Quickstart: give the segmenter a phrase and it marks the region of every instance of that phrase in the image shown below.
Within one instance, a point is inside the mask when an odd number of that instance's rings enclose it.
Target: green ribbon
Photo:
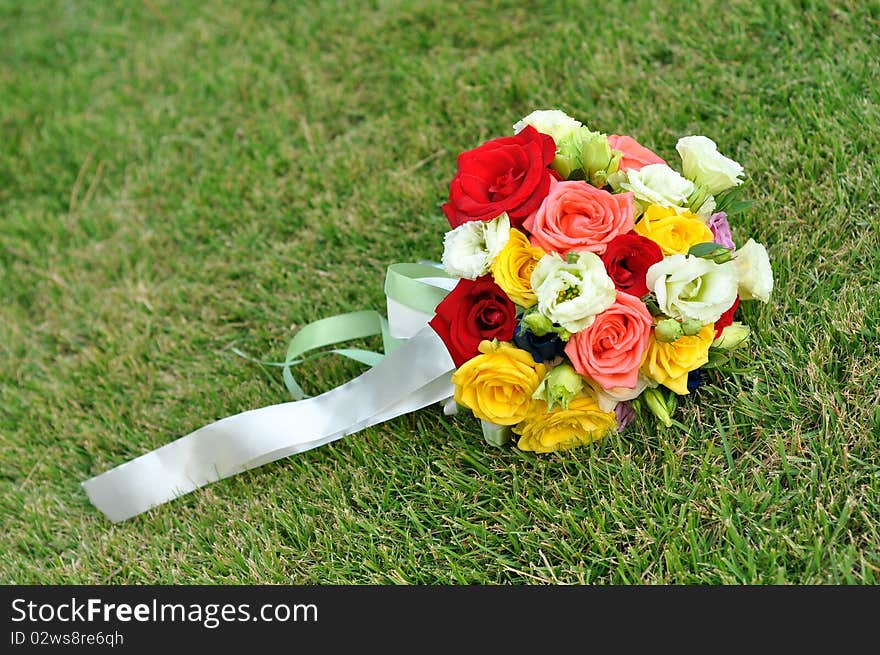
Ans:
[[[448,291],[424,282],[421,278],[454,278],[442,269],[430,264],[418,263],[399,263],[388,266],[384,290],[386,297],[396,301],[413,309],[429,314],[433,314],[436,307],[447,295]]]
[[[373,367],[404,341],[391,336],[388,320],[376,310],[365,310],[336,315],[315,321],[302,327],[289,343],[284,362],[271,362],[256,360],[237,349],[233,348],[233,353],[264,365],[281,367],[283,380],[292,398],[297,401],[308,397],[293,375],[293,368],[301,363],[332,354],[341,356]],[[386,297],[414,310],[427,314],[433,314],[436,307],[449,292],[426,282],[422,278],[453,278],[442,269],[434,265],[423,263],[397,263],[388,267],[384,289]],[[334,348],[314,353],[310,351],[353,340],[382,335],[383,353],[357,348]]]
[[[283,380],[294,401],[308,397],[294,377],[292,371],[292,367],[307,360],[330,354],[336,354],[363,363],[370,367],[374,366],[384,358],[383,354],[363,349],[334,349],[317,353],[311,357],[303,357],[307,352],[320,348],[359,338],[364,338],[382,334],[384,353],[390,352],[398,341],[390,335],[386,318],[373,309],[332,316],[307,324],[290,340],[283,368]]]

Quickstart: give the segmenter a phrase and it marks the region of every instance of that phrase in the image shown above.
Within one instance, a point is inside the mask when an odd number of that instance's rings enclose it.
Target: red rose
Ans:
[[[507,212],[513,226],[520,227],[524,219],[538,208],[549,190],[551,173],[548,167],[555,157],[556,146],[552,137],[538,132],[530,125],[516,135],[491,140],[477,148],[460,154],[457,161],[458,169],[450,185],[449,201],[443,205],[443,211],[453,229],[466,222],[477,220],[487,221]]]
[[[739,295],[737,296],[731,308],[724,312],[721,316],[715,323],[715,339],[719,338],[724,328],[732,324],[735,312],[739,305],[740,301]]]
[[[654,241],[640,235],[630,232],[616,237],[609,242],[605,251],[601,256],[607,272],[614,282],[616,289],[640,298],[649,292],[646,282],[646,274],[650,266],[662,260],[663,256],[661,249]]]
[[[482,340],[498,339],[506,342],[513,338],[516,325],[516,309],[514,304],[488,274],[473,281],[465,279],[460,280],[457,285],[436,308],[436,314],[429,324],[442,339],[457,367],[479,354],[478,347]]]

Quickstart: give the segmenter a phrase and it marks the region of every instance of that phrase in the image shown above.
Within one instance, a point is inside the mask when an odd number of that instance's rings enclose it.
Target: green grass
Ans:
[[[0,2],[0,581],[22,583],[325,583],[360,582],[880,583],[880,5],[876,2],[635,2],[619,3],[435,2],[257,3],[245,10],[214,2]],[[79,482],[218,418],[287,399],[279,374],[232,355],[230,345],[267,358],[280,358],[295,326],[334,313],[382,305],[383,268],[391,262],[439,257],[446,223],[440,210],[458,151],[509,132],[511,123],[533,109],[556,106],[606,132],[629,133],[671,160],[678,135],[704,132],[745,165],[755,206],[735,222],[733,235],[767,243],[778,283],[770,305],[747,303],[743,317],[756,329],[740,369],[683,404],[679,417],[688,430],[656,431],[646,424],[594,447],[540,458],[483,445],[476,420],[427,409],[311,452],[234,477],[120,525],[111,525],[88,503]],[[357,365],[328,362],[309,367],[309,392],[329,388],[358,373]]]

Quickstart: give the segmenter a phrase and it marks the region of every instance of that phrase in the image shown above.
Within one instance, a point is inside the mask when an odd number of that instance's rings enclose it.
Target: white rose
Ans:
[[[473,280],[488,273],[495,259],[507,243],[510,232],[509,216],[505,213],[490,221],[469,221],[446,233],[444,239],[443,266],[447,273],[453,276]]]
[[[768,254],[764,245],[749,239],[744,246],[737,249],[733,262],[737,269],[739,277],[739,295],[742,300],[751,300],[756,299],[766,303],[773,289],[774,283],[772,269]]]
[[[737,266],[731,262],[717,265],[714,261],[690,255],[675,254],[665,258],[648,269],[646,277],[647,286],[655,293],[660,309],[669,317],[684,320],[694,319],[705,325],[716,322],[733,304],[737,294],[738,279]]]
[[[633,193],[636,200],[645,205],[657,204],[666,207],[684,208],[688,206],[688,198],[695,190],[695,185],[665,164],[649,164],[637,171],[631,169],[627,171],[627,180],[619,183],[620,187]]]
[[[595,315],[609,308],[617,298],[614,283],[608,275],[600,258],[592,252],[573,253],[574,262],[565,261],[555,252],[541,258],[531,276],[531,283],[537,297],[539,312],[568,331],[574,333],[586,328],[593,322]]]
[[[581,127],[582,123],[569,116],[561,110],[535,110],[512,126],[516,135],[529,124],[539,132],[551,136],[557,145]]]
[[[735,161],[722,155],[718,150],[715,142],[704,136],[689,136],[680,138],[675,147],[681,157],[684,176],[699,185],[706,187],[709,193],[713,195],[742,184],[740,177],[744,172],[743,167]]]

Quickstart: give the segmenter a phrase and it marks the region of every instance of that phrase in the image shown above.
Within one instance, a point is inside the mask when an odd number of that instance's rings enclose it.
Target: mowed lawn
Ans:
[[[512,2],[257,2],[99,2],[0,1],[0,583],[876,583],[880,581],[880,4],[876,2],[629,2],[620,4]],[[595,447],[541,457],[484,445],[477,420],[432,407],[316,450],[226,480],[125,523],[113,526],[88,503],[79,482],[224,416],[288,399],[279,372],[237,357],[230,348],[277,361],[296,327],[334,313],[383,306],[382,281],[386,264],[439,257],[447,224],[440,211],[458,152],[510,132],[512,123],[535,108],[560,107],[600,131],[631,134],[677,165],[674,144],[682,134],[706,134],[746,167],[752,207],[733,221],[734,237],[767,243],[778,283],[771,304],[747,303],[742,317],[755,332],[731,371],[681,404],[682,429],[658,430],[646,422]],[[301,372],[308,392],[321,392],[359,373],[359,365],[327,360]]]

